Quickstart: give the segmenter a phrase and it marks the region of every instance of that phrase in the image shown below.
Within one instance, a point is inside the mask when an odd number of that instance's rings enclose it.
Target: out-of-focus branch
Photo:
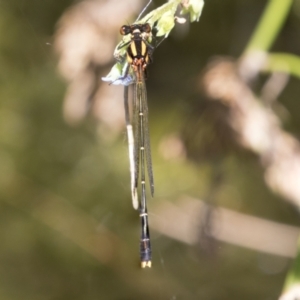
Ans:
[[[122,89],[109,89],[108,85],[101,83],[100,79],[107,71],[107,69],[113,60],[113,53],[118,37],[119,28],[137,15],[141,8],[145,2],[140,0],[112,0],[108,1],[92,0],[87,0],[76,4],[66,11],[58,23],[54,41],[55,49],[59,59],[58,67],[61,74],[68,82],[67,92],[64,101],[64,117],[68,124],[75,125],[83,119],[90,109],[95,117],[111,131],[120,131],[124,124],[122,106],[119,101],[122,99]],[[110,115],[109,120],[106,116]]]
[[[260,102],[240,75],[237,65],[231,61],[226,59],[219,59],[209,65],[202,79],[201,83],[208,98],[212,101],[217,101],[228,107],[229,121],[229,125],[236,134],[238,143],[243,147],[250,150],[258,155],[265,169],[265,180],[268,186],[275,192],[300,207],[300,145],[297,139],[287,132],[282,129],[280,120],[271,109]]]
[[[300,229],[296,227],[282,224],[252,216],[243,214],[224,208],[216,208],[213,220],[213,229],[211,233],[211,237],[224,242],[266,253],[288,257],[294,257],[297,250],[297,239],[300,233]],[[174,203],[163,201],[152,210],[151,223],[151,228],[161,233],[174,239],[190,245],[196,245],[200,240],[200,233],[202,226],[207,226],[201,222],[205,211],[209,208],[205,202],[188,197],[183,197]]]

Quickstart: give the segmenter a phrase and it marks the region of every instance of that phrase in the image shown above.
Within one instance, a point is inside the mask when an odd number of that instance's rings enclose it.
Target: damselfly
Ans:
[[[169,1],[146,15],[141,21],[140,18],[153,0],[149,0],[149,2],[140,14],[137,20],[131,25],[125,25],[121,27],[120,32],[123,36],[122,40],[115,49],[114,56],[117,61],[107,76],[101,79],[116,85],[120,84],[124,86],[124,96],[125,116],[129,148],[129,153],[132,199],[134,208],[139,209],[142,228],[140,245],[141,255],[141,267],[151,267],[151,248],[148,221],[146,194],[146,173],[148,173],[151,194],[153,197],[154,191],[154,185],[148,124],[148,112],[147,95],[145,82],[147,67],[151,60],[152,54],[154,50],[169,34],[174,26],[176,21],[183,24],[186,19],[175,16],[180,4],[181,9],[180,13],[189,13],[191,22],[198,21],[204,4],[203,0],[188,1],[180,0],[175,0]],[[133,111],[132,116],[130,119],[129,104],[129,85],[133,85]],[[138,191],[138,183],[140,180],[140,198]],[[157,43],[156,38],[161,40]]]
[[[151,194],[153,197],[154,191],[154,185],[148,122],[148,112],[147,95],[145,82],[147,65],[151,62],[151,57],[154,47],[150,44],[151,38],[151,26],[147,23],[143,24],[123,25],[120,30],[121,35],[126,35],[130,34],[130,41],[121,47],[128,46],[126,53],[127,66],[125,71],[124,78],[130,73],[134,75],[133,84],[133,109],[132,118],[133,128],[131,124],[128,100],[129,88],[125,85],[124,92],[124,97],[125,115],[129,148],[131,179],[132,199],[134,208],[139,210],[140,214],[141,226],[140,255],[142,268],[147,267],[151,267],[151,247],[148,220],[146,193],[146,168],[147,168]],[[138,184],[140,180],[140,198],[138,191]]]

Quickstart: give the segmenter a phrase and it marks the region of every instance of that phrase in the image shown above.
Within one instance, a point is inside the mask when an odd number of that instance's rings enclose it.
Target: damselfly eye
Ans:
[[[142,31],[148,33],[152,32],[151,31],[151,27],[149,23],[146,23],[142,25]]]
[[[123,25],[120,29],[120,33],[121,35],[125,35],[129,34],[131,30],[130,28],[131,27],[127,25]]]

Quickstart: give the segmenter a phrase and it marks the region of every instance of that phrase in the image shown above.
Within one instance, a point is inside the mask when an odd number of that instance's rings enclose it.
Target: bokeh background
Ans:
[[[200,81],[208,63],[215,57],[228,57],[235,64],[244,52],[269,2],[265,0],[206,0],[200,21],[177,26],[155,52],[147,81],[152,149],[155,181],[155,198],[149,197],[149,211],[153,252],[153,268],[145,270],[139,269],[139,218],[131,203],[129,169],[123,107],[122,87],[109,85],[101,81],[113,64],[113,49],[120,39],[119,27],[134,21],[146,2],[135,0],[115,0],[73,1],[3,0],[0,6],[0,299],[18,300],[164,299],[277,299],[281,294],[295,255],[300,223],[296,197],[287,197],[265,179],[266,165],[272,155],[263,157],[240,140],[230,124],[230,106],[210,99]],[[249,86],[257,102],[278,117],[279,129],[295,139],[295,163],[299,154],[297,140],[300,130],[299,78],[285,70],[275,87],[281,87],[270,105],[262,96],[271,75],[265,70],[257,73]],[[300,53],[300,0],[294,0],[283,23],[278,28],[271,50],[296,55]],[[149,9],[157,7],[165,2],[154,0]],[[250,112],[250,119],[256,124],[258,119]],[[282,177],[292,179],[283,172]]]

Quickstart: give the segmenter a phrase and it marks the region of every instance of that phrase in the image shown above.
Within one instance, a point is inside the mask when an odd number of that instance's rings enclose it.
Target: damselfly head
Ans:
[[[123,25],[120,29],[120,34],[122,35],[126,35],[130,33],[133,33],[137,31],[141,33],[150,33],[151,31],[151,27],[149,23],[145,23],[143,24],[139,24],[127,25]]]

